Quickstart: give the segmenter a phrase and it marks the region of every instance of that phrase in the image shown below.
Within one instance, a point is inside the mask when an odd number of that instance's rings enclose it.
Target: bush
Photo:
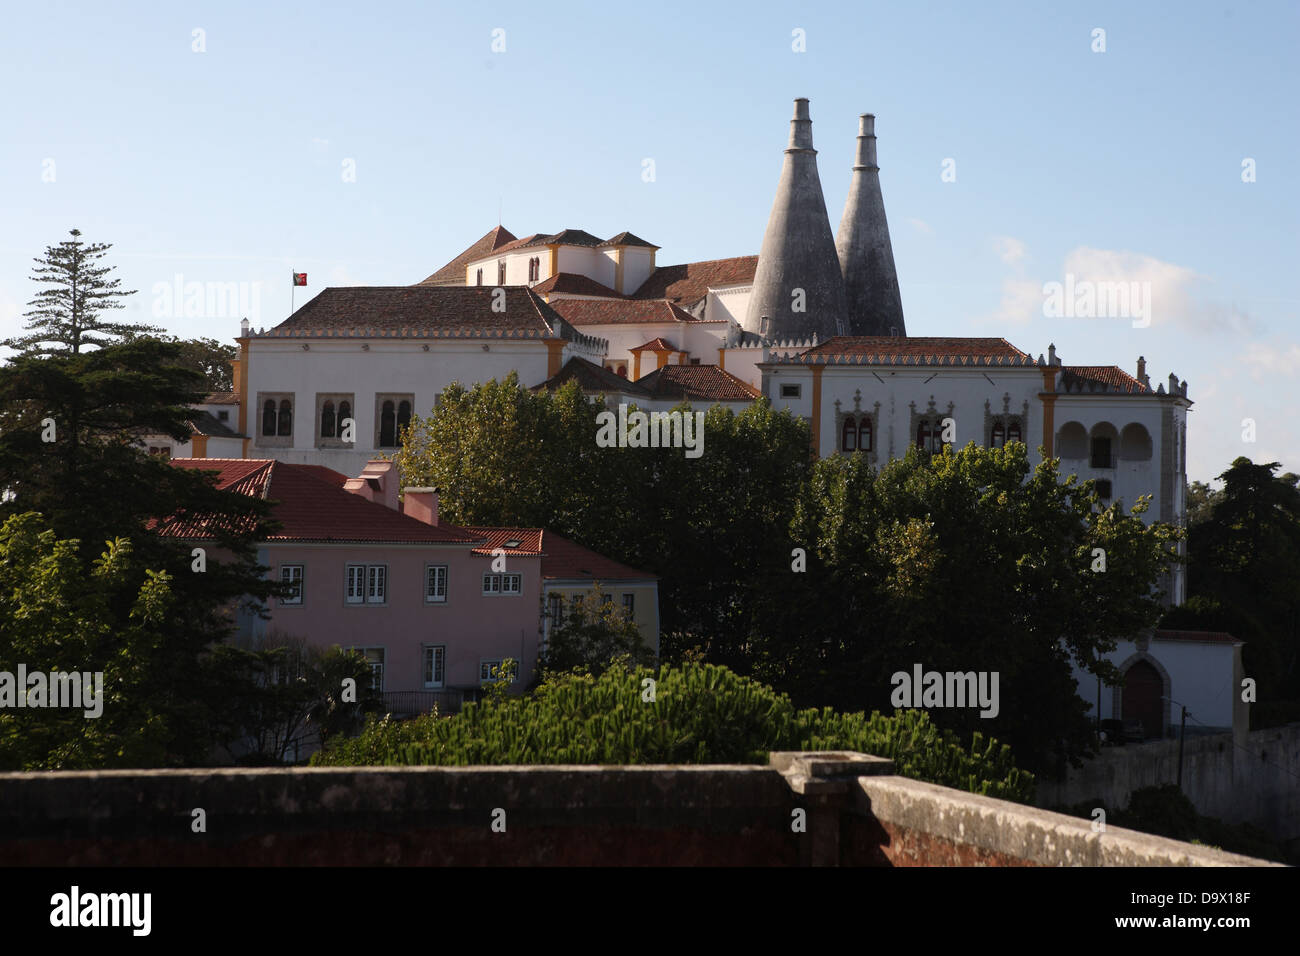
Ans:
[[[448,718],[424,717],[408,722],[372,721],[360,737],[337,742],[311,759],[314,765],[396,764],[401,765],[723,763],[766,764],[770,750],[853,750],[893,759],[901,775],[986,795],[1027,802],[1033,795],[1033,776],[1014,767],[1009,748],[976,733],[969,749],[962,746],[951,732],[939,730],[922,711],[898,711],[894,716],[795,709],[787,696],[720,666],[694,663],[654,670],[616,663],[598,677],[573,672],[545,681],[530,698],[507,698],[466,705],[460,713]],[[645,700],[653,677],[654,701]]]

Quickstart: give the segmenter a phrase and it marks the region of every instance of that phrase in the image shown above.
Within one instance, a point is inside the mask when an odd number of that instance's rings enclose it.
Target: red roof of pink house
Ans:
[[[215,472],[217,487],[274,502],[273,515],[282,528],[268,537],[268,541],[447,544],[475,542],[480,536],[448,524],[433,526],[342,489],[341,474],[320,466],[296,465],[274,460],[242,459],[172,459],[170,465],[190,470]],[[210,520],[200,516],[188,516],[178,519],[165,519],[157,523],[161,534],[185,538],[211,537]]]
[[[561,580],[657,580],[657,576],[630,567],[599,554],[553,532],[538,528],[475,526],[461,529],[484,537],[488,540],[474,548],[474,553],[488,555],[495,549],[502,548],[509,555],[518,554],[525,557],[542,557],[542,578]],[[512,549],[505,546],[511,541],[521,542]]]

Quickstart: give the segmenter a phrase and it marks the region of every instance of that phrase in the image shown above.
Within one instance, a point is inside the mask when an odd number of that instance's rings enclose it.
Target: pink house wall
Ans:
[[[520,595],[483,596],[482,575],[491,571],[492,557],[472,554],[470,544],[441,545],[419,544],[307,544],[264,542],[262,562],[270,566],[273,578],[279,581],[281,565],[303,565],[303,604],[285,605],[273,598],[268,609],[272,619],[260,629],[300,637],[319,648],[360,646],[385,648],[384,691],[424,691],[422,646],[442,643],[447,649],[444,688],[478,687],[480,660],[510,658],[520,661],[520,679],[512,689],[523,690],[537,662],[541,605],[540,557],[507,556],[507,572],[522,574]],[[384,564],[388,566],[387,604],[346,604],[346,567],[350,564]],[[425,565],[447,565],[447,601],[440,604],[425,604]]]

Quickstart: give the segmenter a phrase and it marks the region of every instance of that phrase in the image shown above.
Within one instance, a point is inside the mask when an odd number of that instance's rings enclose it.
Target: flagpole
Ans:
[[[296,274],[291,271],[291,307],[290,316],[292,316],[294,310],[293,306],[296,287]]]

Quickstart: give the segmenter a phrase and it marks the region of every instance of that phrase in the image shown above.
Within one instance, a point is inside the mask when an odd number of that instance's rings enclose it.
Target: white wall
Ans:
[[[741,285],[737,286],[725,286],[710,290],[706,300],[705,318],[712,320],[726,319],[743,325],[752,291],[752,285]]]

